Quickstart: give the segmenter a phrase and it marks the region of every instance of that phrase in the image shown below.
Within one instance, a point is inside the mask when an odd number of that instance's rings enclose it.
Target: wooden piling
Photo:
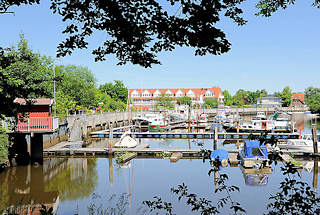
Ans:
[[[318,142],[316,128],[317,127],[313,126],[312,131],[312,135],[313,143],[314,153],[317,154],[318,154]]]
[[[316,190],[317,187],[318,181],[318,160],[316,160],[314,161],[313,176],[313,186]]]

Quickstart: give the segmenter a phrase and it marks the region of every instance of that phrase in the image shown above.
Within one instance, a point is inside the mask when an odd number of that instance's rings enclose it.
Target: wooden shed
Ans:
[[[51,132],[55,130],[58,126],[58,118],[52,116],[52,105],[54,104],[54,100],[49,98],[26,99],[20,98],[16,98],[13,102],[20,105],[19,113],[17,113],[17,125],[16,132]]]

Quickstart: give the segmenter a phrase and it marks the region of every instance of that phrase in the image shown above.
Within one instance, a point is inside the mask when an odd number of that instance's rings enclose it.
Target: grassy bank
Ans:
[[[5,131],[4,129],[0,128],[0,164],[7,161],[8,157],[8,147],[9,145],[8,136]]]

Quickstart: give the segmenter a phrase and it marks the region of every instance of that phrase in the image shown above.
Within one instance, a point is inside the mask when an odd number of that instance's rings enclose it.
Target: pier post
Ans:
[[[315,188],[317,188],[318,180],[318,160],[316,160],[314,161],[313,176],[313,188],[317,189]]]
[[[312,135],[313,143],[314,153],[317,154],[318,152],[318,141],[316,129],[316,121],[314,125],[312,122]]]
[[[218,133],[218,129],[216,125],[214,131],[214,145],[213,149],[216,150],[217,148]]]

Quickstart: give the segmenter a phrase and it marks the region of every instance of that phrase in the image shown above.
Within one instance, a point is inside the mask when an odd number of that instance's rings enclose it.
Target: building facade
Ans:
[[[202,104],[205,98],[214,98],[218,99],[218,102],[222,104],[223,102],[223,96],[220,88],[158,88],[156,89],[129,89],[129,96],[133,103],[134,107],[146,109],[150,108],[156,104],[158,99],[162,96],[171,97],[175,103],[179,98],[186,96],[192,98],[192,104],[197,104],[195,103]]]
[[[271,108],[280,107],[278,108],[282,107],[282,99],[279,97],[277,97],[273,95],[268,95],[264,97],[261,97],[257,98],[257,105],[256,105],[257,107],[266,108]]]

